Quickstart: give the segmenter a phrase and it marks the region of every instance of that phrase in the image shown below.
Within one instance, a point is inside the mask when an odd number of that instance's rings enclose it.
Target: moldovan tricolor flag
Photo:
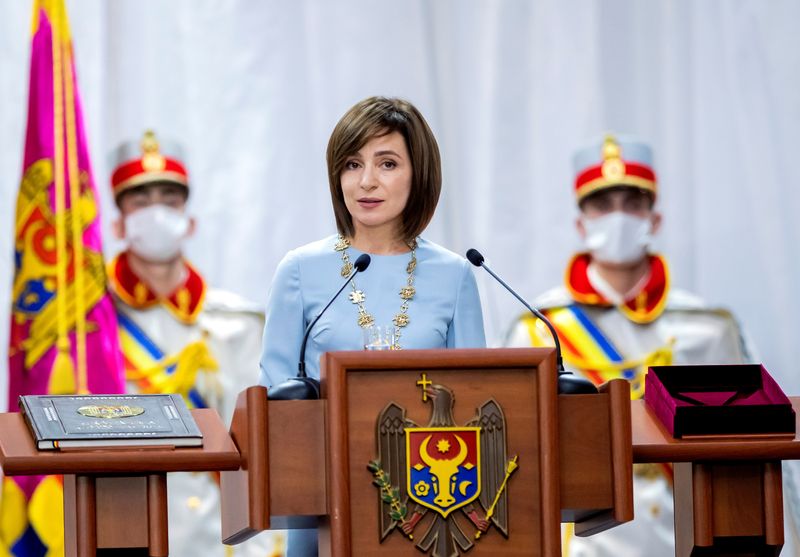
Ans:
[[[13,285],[9,358],[9,411],[17,411],[17,397],[22,394],[119,393],[125,388],[117,335],[117,323],[112,302],[107,292],[102,252],[99,208],[88,155],[88,149],[77,86],[69,26],[63,0],[38,0],[34,1],[27,128],[22,177],[17,201],[15,235],[15,276]],[[17,477],[4,479],[0,512],[0,555],[54,557],[63,554],[63,519],[61,477]]]

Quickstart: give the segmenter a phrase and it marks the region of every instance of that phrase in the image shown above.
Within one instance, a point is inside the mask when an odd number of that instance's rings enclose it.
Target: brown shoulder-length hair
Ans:
[[[346,207],[341,186],[341,176],[347,158],[355,154],[370,140],[397,131],[404,137],[412,165],[412,181],[410,194],[402,215],[402,238],[408,243],[422,233],[433,216],[441,192],[441,161],[437,142],[427,123],[419,111],[409,102],[398,98],[370,97],[356,104],[340,119],[330,137],[327,149],[327,165],[331,196],[338,231],[341,235],[353,237],[354,231],[352,218]]]

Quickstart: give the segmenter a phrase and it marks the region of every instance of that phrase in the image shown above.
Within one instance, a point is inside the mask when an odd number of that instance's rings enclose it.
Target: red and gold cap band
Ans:
[[[111,178],[111,184],[113,193],[116,198],[123,192],[136,187],[157,182],[171,182],[189,189],[188,173],[181,159],[179,146],[170,144],[162,145],[153,131],[147,130],[139,142],[128,142],[121,145],[117,150],[115,154],[116,165]]]
[[[159,169],[147,169],[143,163],[143,158],[129,161],[117,167],[114,172],[111,179],[112,187],[115,196],[129,189],[148,183],[163,181],[173,182],[188,188],[188,174],[185,168],[179,161],[162,156],[163,160],[163,167]]]
[[[608,171],[607,160],[602,164],[588,168],[577,177],[575,183],[575,192],[579,201],[598,190],[620,186],[632,186],[649,191],[656,195],[656,177],[654,171],[647,166],[633,162],[629,162],[616,158],[618,171]]]
[[[573,156],[573,163],[576,177],[574,185],[576,197],[579,203],[586,197],[601,190],[617,187],[633,187],[648,191],[655,197],[657,192],[657,181],[652,162],[653,158],[651,148],[642,142],[628,137],[617,137],[608,133],[601,142],[597,142],[582,149]]]

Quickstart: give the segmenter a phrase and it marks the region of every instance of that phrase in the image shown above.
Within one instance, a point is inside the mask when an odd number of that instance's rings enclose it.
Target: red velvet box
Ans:
[[[645,400],[674,438],[694,436],[711,436],[790,435],[795,433],[795,414],[790,401],[767,371],[762,365],[695,365],[650,367],[645,380]]]

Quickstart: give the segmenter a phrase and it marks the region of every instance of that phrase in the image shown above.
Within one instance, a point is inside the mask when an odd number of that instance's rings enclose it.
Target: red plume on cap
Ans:
[[[160,182],[171,182],[182,186],[188,189],[188,174],[181,160],[178,146],[162,145],[152,130],[147,130],[139,142],[128,142],[121,145],[115,152],[115,166],[111,180],[112,190],[115,197],[132,188],[151,183]]]

